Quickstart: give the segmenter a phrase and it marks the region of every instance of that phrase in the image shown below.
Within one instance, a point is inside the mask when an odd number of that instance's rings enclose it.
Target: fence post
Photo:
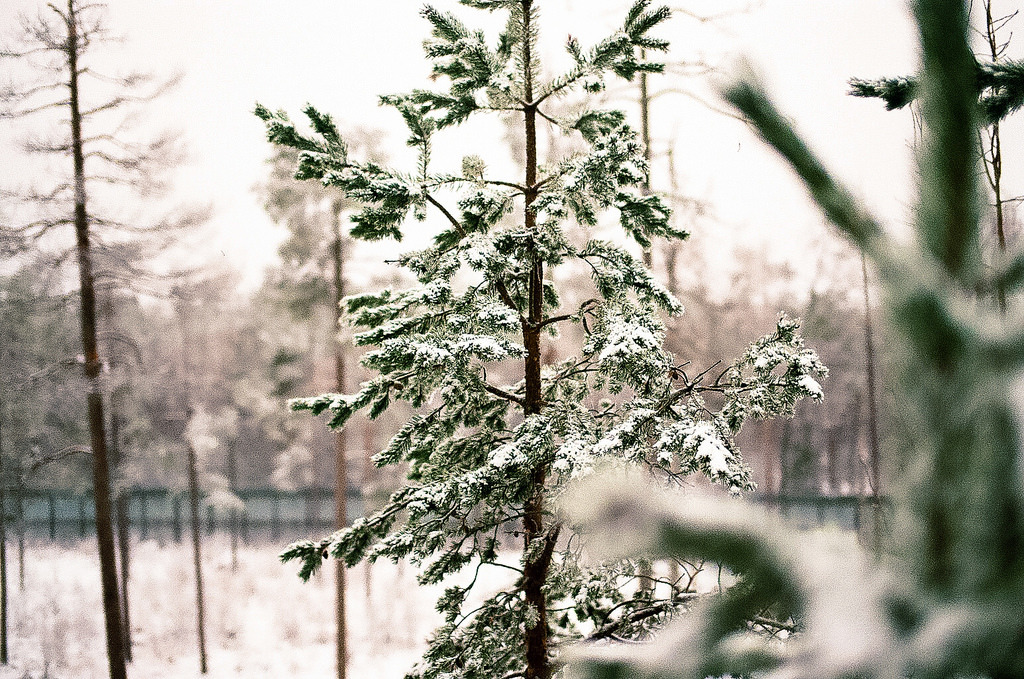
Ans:
[[[141,490],[138,495],[139,499],[140,525],[141,540],[145,541],[148,537],[148,522],[147,491]]]
[[[85,508],[86,500],[84,495],[80,495],[78,499],[79,529],[80,537],[84,538],[86,535],[87,526],[86,525],[86,517]]]
[[[49,537],[51,542],[56,541],[56,499],[54,491],[50,491],[48,494],[48,523]]]
[[[181,543],[181,499],[179,495],[175,493],[173,500],[172,528],[174,541],[177,543]]]
[[[276,491],[272,496],[272,514],[271,518],[272,526],[272,539],[277,542],[280,538],[280,499],[279,495]]]
[[[215,515],[215,511],[213,505],[207,505],[207,531],[208,535],[214,535],[216,526]]]

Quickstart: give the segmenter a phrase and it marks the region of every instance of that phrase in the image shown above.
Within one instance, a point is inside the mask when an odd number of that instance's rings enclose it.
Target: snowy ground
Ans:
[[[327,678],[334,675],[333,571],[329,570],[304,584],[295,576],[295,566],[280,564],[276,557],[281,545],[240,548],[238,572],[232,572],[226,542],[208,541],[204,554],[207,600],[208,678],[261,677]],[[18,591],[16,559],[10,564],[10,665],[0,668],[0,679],[99,679],[107,675],[96,544],[90,539],[75,546],[30,543],[27,550],[25,591]],[[131,591],[134,660],[128,674],[135,679],[200,678],[196,640],[191,552],[186,546],[149,541],[135,545]],[[415,662],[438,618],[432,607],[438,591],[417,587],[412,569],[387,562],[375,564],[369,572],[361,565],[349,571],[350,677],[400,678]]]

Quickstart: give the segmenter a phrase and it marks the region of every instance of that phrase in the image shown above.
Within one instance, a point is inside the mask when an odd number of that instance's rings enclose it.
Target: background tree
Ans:
[[[327,553],[352,564],[366,557],[410,558],[424,566],[420,581],[435,583],[471,564],[511,571],[517,580],[469,611],[464,603],[473,585],[450,587],[438,603],[446,623],[437,631],[415,676],[550,678],[559,663],[552,644],[580,636],[582,627],[618,620],[622,634],[636,633],[678,604],[679,590],[670,586],[652,606],[651,590],[632,590],[637,564],[626,562],[590,569],[580,566],[578,540],[550,511],[550,503],[570,477],[588,474],[598,457],[645,464],[651,444],[658,452],[654,464],[669,474],[674,460],[684,474],[697,473],[738,491],[751,485],[732,438],[746,418],[790,414],[798,398],[821,395],[814,377],[824,369],[796,334],[796,324],[784,318],[729,368],[690,375],[660,347],[664,331],[657,311],[681,312],[679,304],[624,247],[589,236],[602,209],[616,207],[622,229],[643,249],[652,237],[679,238],[660,199],[642,192],[646,171],[642,145],[619,112],[583,108],[559,119],[547,112],[547,101],[573,89],[597,89],[606,72],[627,78],[660,69],[640,56],[667,46],[648,34],[669,12],[641,0],[631,7],[620,32],[586,50],[571,37],[566,47],[574,65],[565,75],[543,80],[538,53],[538,4],[529,0],[466,0],[465,5],[506,12],[508,19],[494,49],[453,15],[425,8],[433,33],[425,48],[437,75],[451,83],[448,89],[382,97],[406,120],[420,162],[409,174],[353,159],[331,118],[307,107],[314,134],[305,136],[282,114],[258,107],[272,141],[300,150],[297,179],[317,179],[368,205],[352,218],[351,236],[367,240],[400,239],[405,216],[436,210],[447,224],[428,247],[398,259],[419,280],[416,288],[349,297],[346,310],[365,331],[356,336],[357,345],[378,345],[362,362],[379,373],[354,395],[332,394],[294,402],[297,408],[330,413],[332,426],[340,428],[363,407],[375,418],[397,400],[406,400],[418,411],[375,459],[379,465],[410,463],[409,481],[380,511],[325,540],[292,544],[283,557],[302,560],[301,576],[309,577]],[[522,177],[494,180],[482,158],[468,154],[457,174],[431,171],[431,150],[444,130],[484,111],[517,117],[525,140]],[[546,122],[583,139],[587,151],[540,165],[537,126]],[[591,296],[575,308],[565,308],[555,271],[572,266],[591,275]],[[544,347],[550,334],[576,337],[576,353],[560,363],[547,364]],[[518,565],[501,558],[498,548],[505,530],[522,539]],[[585,227],[575,243],[564,225],[572,218]],[[455,210],[444,205],[444,191],[460,193]],[[500,374],[512,374],[510,384],[494,383]]]
[[[344,267],[352,241],[345,235],[341,220],[344,211],[353,204],[342,193],[306,184],[298,184],[290,177],[296,160],[294,151],[279,149],[271,160],[273,167],[270,181],[264,188],[266,195],[265,207],[272,218],[288,227],[288,235],[279,250],[284,264],[275,271],[271,284],[277,289],[294,319],[317,325],[310,330],[311,335],[327,339],[316,344],[333,349],[334,369],[333,391],[344,392],[346,388],[347,361],[340,333],[341,301],[346,294]],[[345,430],[335,433],[334,464],[335,529],[340,530],[347,526],[348,450]],[[346,630],[346,595],[345,564],[339,560],[336,571],[336,655],[337,677],[344,679],[347,667]],[[307,351],[314,360],[319,347],[313,344]]]
[[[77,369],[76,352],[72,343],[74,312],[73,305],[67,296],[54,291],[55,276],[44,268],[25,267],[8,275],[0,276],[0,492],[6,497],[0,513],[0,536],[5,542],[8,534],[6,509],[13,500],[17,522],[18,567],[19,590],[24,588],[24,521],[21,507],[25,476],[34,469],[48,471],[45,460],[58,460],[68,454],[81,435],[80,420],[66,411],[65,402],[77,391],[74,379],[69,386],[67,376]],[[5,616],[8,602],[6,543],[0,553],[0,610]],[[7,630],[5,617],[0,622],[0,660],[7,662]]]
[[[37,74],[39,79],[14,86],[2,92],[3,117],[44,116],[48,112],[66,112],[55,138],[30,140],[24,148],[30,153],[55,156],[68,163],[69,172],[46,189],[30,191],[21,196],[33,212],[33,216],[9,230],[28,236],[37,244],[58,238],[57,231],[66,224],[74,227],[81,305],[80,319],[85,373],[87,378],[89,425],[94,474],[93,487],[111,677],[124,677],[126,651],[116,565],[111,514],[110,478],[100,352],[96,288],[98,253],[105,251],[104,232],[131,226],[110,212],[104,214],[94,206],[125,191],[144,195],[153,186],[148,173],[149,161],[167,153],[171,142],[167,136],[149,144],[138,144],[124,135],[120,126],[128,109],[162,90],[140,74],[112,78],[96,70],[89,58],[106,37],[102,22],[102,6],[67,0],[66,5],[50,5],[35,18],[23,20],[19,47],[2,52]]]

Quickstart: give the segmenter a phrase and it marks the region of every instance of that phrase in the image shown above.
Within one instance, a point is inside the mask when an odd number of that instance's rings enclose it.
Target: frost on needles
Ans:
[[[730,367],[688,375],[664,348],[663,313],[682,314],[682,306],[624,246],[587,235],[604,211],[614,211],[626,236],[645,248],[654,238],[683,239],[662,199],[641,190],[648,171],[640,141],[621,112],[551,104],[568,93],[601,90],[605,78],[662,70],[643,55],[667,49],[667,42],[648,34],[670,14],[641,0],[631,7],[619,32],[586,49],[571,37],[566,46],[573,65],[567,73],[545,80],[537,53],[539,0],[463,0],[463,5],[507,14],[506,28],[494,40],[466,26],[458,16],[428,7],[421,11],[433,30],[424,46],[440,88],[382,97],[404,120],[419,160],[405,172],[352,158],[332,118],[310,106],[304,110],[313,132],[299,131],[285,113],[256,107],[272,142],[300,150],[296,178],[339,188],[364,207],[351,217],[353,238],[400,240],[407,220],[435,213],[444,226],[426,249],[404,253],[399,261],[418,281],[413,287],[351,296],[344,302],[359,345],[371,347],[361,362],[376,374],[353,394],[329,394],[292,401],[292,408],[327,415],[332,428],[341,428],[360,409],[377,418],[395,401],[407,401],[416,412],[374,458],[376,465],[407,465],[408,481],[379,511],[320,541],[289,545],[281,558],[299,561],[307,579],[328,555],[352,565],[366,558],[409,559],[421,568],[419,581],[434,584],[467,567],[475,574],[468,586],[450,586],[436,604],[445,619],[411,677],[488,678],[505,676],[550,677],[559,670],[558,646],[613,625],[617,636],[629,638],[660,622],[684,597],[636,587],[640,566],[631,560],[592,565],[581,562],[581,538],[552,511],[552,503],[571,479],[588,475],[597,464],[638,465],[668,480],[698,474],[737,492],[753,487],[733,438],[747,418],[790,417],[799,398],[822,398],[817,379],[826,373],[814,352],[804,347],[795,322],[785,317]],[[492,177],[483,158],[468,155],[457,169],[435,169],[430,152],[446,130],[479,113],[510,117],[526,139],[526,161],[518,177]],[[543,120],[582,141],[587,150],[542,166],[537,157],[537,124]],[[479,573],[492,567],[516,572],[513,584],[470,609],[465,603]],[[551,270],[575,263],[591,280],[572,280],[573,292],[590,287],[588,300],[568,303]],[[561,360],[548,364],[541,349],[557,335]],[[522,546],[518,557],[498,550],[511,533]]]

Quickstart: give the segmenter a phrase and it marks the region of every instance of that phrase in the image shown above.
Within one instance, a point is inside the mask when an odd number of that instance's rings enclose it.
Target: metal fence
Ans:
[[[856,532],[860,540],[868,545],[880,534],[885,534],[891,512],[891,503],[888,498],[867,496],[765,495],[753,493],[749,497],[786,520],[790,524],[800,529],[831,528]]]
[[[235,491],[245,507],[237,509],[204,505],[201,527],[207,534],[236,532],[241,539],[248,542],[287,540],[330,532],[334,524],[334,499],[332,490],[312,488],[295,491],[271,489],[251,489]],[[21,494],[20,508],[17,496],[7,493],[6,514],[10,531],[22,525],[28,537],[53,541],[82,538],[95,534],[94,504],[91,493],[77,493],[55,490],[27,490]],[[190,516],[187,494],[162,488],[145,488],[128,491],[128,523],[133,534],[140,540],[152,539],[180,541],[189,527]],[[355,489],[348,489],[347,515],[354,518],[362,513],[362,497]]]
[[[201,524],[206,534],[234,533],[245,542],[278,542],[329,533],[334,526],[334,499],[332,490],[314,488],[292,491],[264,488],[236,491],[245,508],[235,509],[205,505]],[[27,490],[22,493],[20,510],[17,496],[8,492],[6,499],[6,513],[9,529],[16,532],[21,524],[28,537],[53,541],[83,538],[94,534],[94,506],[91,494],[54,490]],[[754,493],[747,497],[783,517],[798,528],[832,527],[857,532],[862,539],[868,539],[882,528],[887,502],[859,496],[768,496]],[[186,493],[161,488],[135,488],[128,493],[128,522],[134,537],[144,540],[180,541],[188,530],[190,518]],[[363,513],[363,499],[358,490],[349,488],[346,516],[357,517]]]

